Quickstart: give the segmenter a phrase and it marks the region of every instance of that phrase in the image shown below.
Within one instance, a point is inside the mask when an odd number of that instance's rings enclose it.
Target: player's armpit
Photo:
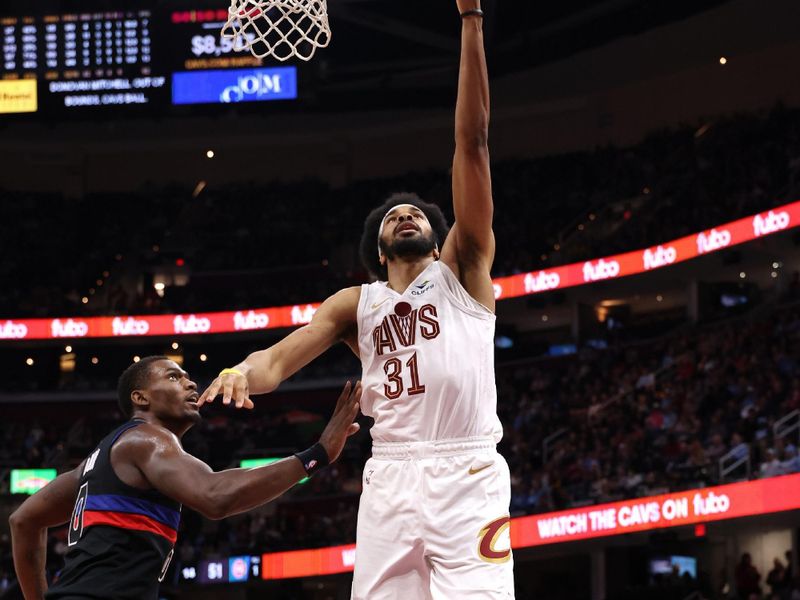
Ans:
[[[466,242],[462,241],[459,235],[459,224],[455,223],[449,235],[440,259],[451,269],[469,295],[482,305],[493,311],[496,305],[494,285],[490,274],[493,257],[493,248],[491,255],[487,257],[475,252],[475,247]],[[494,238],[492,233],[492,243]]]

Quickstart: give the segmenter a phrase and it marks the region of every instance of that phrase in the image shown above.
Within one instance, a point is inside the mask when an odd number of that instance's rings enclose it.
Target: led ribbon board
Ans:
[[[800,474],[779,477],[687,491],[512,519],[511,524],[511,542],[513,549],[612,536],[800,509]],[[356,545],[347,545],[327,548],[263,554],[262,559],[262,579],[279,579],[334,574],[352,571],[355,563]]]
[[[800,200],[759,214],[744,218],[653,247],[583,262],[493,280],[496,299],[501,300],[616,279],[660,269],[797,227],[800,223]],[[0,340],[29,340],[215,334],[300,326],[309,323],[320,303],[311,303],[294,306],[196,314],[40,319],[0,319]]]

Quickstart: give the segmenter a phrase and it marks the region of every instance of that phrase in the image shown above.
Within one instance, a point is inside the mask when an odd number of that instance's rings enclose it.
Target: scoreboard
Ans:
[[[157,112],[172,105],[201,104],[220,104],[297,99],[297,72],[294,66],[271,67],[252,56],[246,48],[220,37],[220,30],[227,17],[227,9],[169,11],[165,6],[141,7],[129,10],[0,16],[0,114],[34,113],[57,116],[76,111],[91,111],[101,107],[150,107]]]

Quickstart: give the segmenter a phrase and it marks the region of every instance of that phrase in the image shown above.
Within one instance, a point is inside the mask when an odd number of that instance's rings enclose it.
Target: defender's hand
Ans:
[[[481,9],[481,0],[457,0],[457,4],[460,14],[470,10]]]
[[[354,422],[360,407],[359,402],[362,390],[362,386],[360,381],[356,383],[354,388],[348,380],[337,402],[334,413],[322,434],[319,442],[327,452],[331,464],[339,457],[347,438],[359,431],[360,425]]]
[[[217,395],[222,391],[223,399],[223,404],[227,405],[234,401],[236,408],[254,409],[254,404],[249,397],[249,388],[246,376],[241,374],[228,372],[217,377],[203,393],[198,400],[198,406],[213,402]]]

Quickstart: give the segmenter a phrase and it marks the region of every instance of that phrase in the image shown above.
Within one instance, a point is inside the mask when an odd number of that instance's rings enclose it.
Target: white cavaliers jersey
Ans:
[[[430,264],[401,295],[390,288],[385,281],[362,286],[357,315],[363,391],[361,401],[361,411],[376,420],[370,432],[375,442],[434,441],[475,437],[492,437],[497,443],[502,436],[502,427],[496,412],[497,398],[494,373],[494,345],[495,315],[468,294],[448,266],[439,261]]]

